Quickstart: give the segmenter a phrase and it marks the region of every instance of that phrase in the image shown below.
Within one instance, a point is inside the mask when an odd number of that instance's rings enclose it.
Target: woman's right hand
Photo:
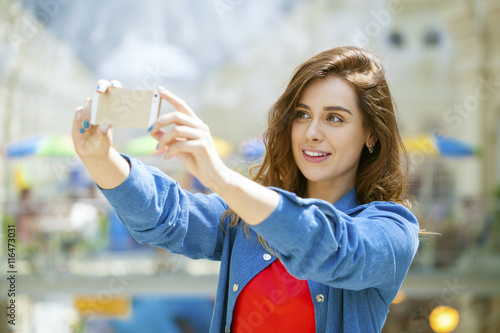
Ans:
[[[109,125],[90,125],[91,98],[87,98],[82,106],[77,108],[75,112],[72,130],[72,135],[75,149],[83,163],[98,186],[103,189],[111,189],[120,185],[128,176],[130,172],[130,166],[126,159],[121,156],[116,150],[112,148],[112,130]],[[115,88],[121,88],[121,84],[117,81],[99,80],[96,90],[100,93],[105,93],[108,89]]]
[[[112,128],[108,125],[90,125],[91,98],[86,98],[82,106],[81,106],[76,109],[73,122],[72,133],[72,137],[76,152],[82,159],[87,158],[98,158],[108,156],[112,143]],[[96,90],[99,93],[106,93],[107,89],[121,88],[121,85],[119,81],[114,80],[110,82],[106,80],[98,80]]]

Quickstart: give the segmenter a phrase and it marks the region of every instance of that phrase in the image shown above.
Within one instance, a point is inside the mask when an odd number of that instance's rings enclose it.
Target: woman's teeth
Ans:
[[[328,155],[326,153],[312,152],[308,151],[304,151],[305,154],[309,156],[316,157],[324,156]]]

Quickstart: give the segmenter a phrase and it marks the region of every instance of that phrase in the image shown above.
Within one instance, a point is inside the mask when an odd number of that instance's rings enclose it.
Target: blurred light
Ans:
[[[429,319],[430,325],[434,332],[441,333],[448,333],[453,331],[457,327],[459,320],[459,314],[457,310],[451,307],[445,306],[439,306],[432,310],[431,314],[429,315]]]
[[[404,291],[400,290],[393,301],[392,300],[392,304],[399,304],[406,300],[406,293],[405,295]]]

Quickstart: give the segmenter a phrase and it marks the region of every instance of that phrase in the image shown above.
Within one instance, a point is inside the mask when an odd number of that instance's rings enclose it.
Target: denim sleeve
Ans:
[[[130,174],[122,184],[115,188],[101,191],[116,212],[120,220],[129,230],[132,236],[140,243],[146,243],[169,250],[174,253],[182,254],[194,259],[203,258],[214,260],[220,260],[224,235],[220,222],[221,218],[227,207],[224,201],[216,194],[193,194],[180,188],[179,184],[156,168],[148,166],[135,159],[122,155],[130,162],[131,166]]]
[[[280,201],[277,207],[269,217],[260,224],[251,228],[275,248],[288,271],[298,279],[307,279],[325,284],[333,287],[354,290],[359,290],[371,287],[380,288],[399,287],[406,275],[418,247],[418,223],[413,214],[403,206],[392,202],[375,202],[360,206],[348,215],[340,211],[326,201],[313,199],[303,199],[290,192],[275,189],[280,195]]]

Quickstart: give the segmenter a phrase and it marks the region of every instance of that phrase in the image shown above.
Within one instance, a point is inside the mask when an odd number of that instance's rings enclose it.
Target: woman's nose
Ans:
[[[306,134],[306,139],[309,141],[320,141],[323,139],[323,135],[321,130],[320,125],[317,121],[313,120],[314,121],[311,121],[307,129]]]

